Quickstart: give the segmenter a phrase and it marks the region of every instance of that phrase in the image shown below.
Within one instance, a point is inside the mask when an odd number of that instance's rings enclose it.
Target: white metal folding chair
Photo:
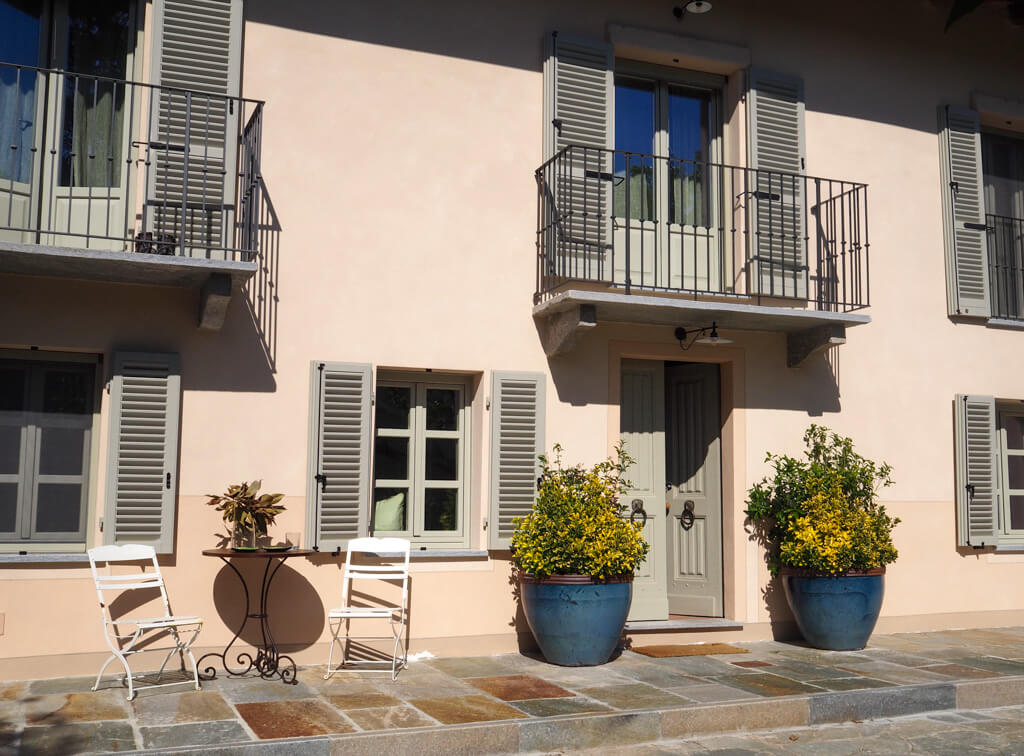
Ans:
[[[398,538],[356,538],[349,542],[343,578],[342,607],[329,611],[327,624],[333,633],[325,679],[348,664],[380,664],[383,660],[371,659],[349,660],[348,655],[350,640],[383,640],[389,636],[351,636],[351,619],[387,619],[394,638],[394,645],[391,663],[392,680],[397,679],[398,670],[407,666],[407,645],[403,650],[402,643],[403,633],[407,632],[407,618],[410,541]],[[353,605],[352,583],[357,580],[371,580],[401,583],[401,601],[399,605],[382,604],[363,600],[361,595],[359,605]],[[364,562],[367,555],[385,555],[386,564],[368,564]],[[335,646],[341,644],[341,664],[332,668]],[[361,557],[357,563],[353,565],[353,556]],[[344,626],[344,638],[338,638]]]
[[[127,700],[132,700],[139,689],[178,684],[189,680],[178,680],[136,687],[127,657],[141,652],[167,651],[156,678],[159,682],[168,662],[176,652],[180,657],[182,673],[187,674],[184,657],[186,653],[191,661],[195,689],[201,689],[195,659],[190,650],[202,627],[202,619],[195,616],[175,616],[171,614],[168,597],[153,547],[146,545],[128,544],[97,547],[89,550],[88,555],[100,603],[105,638],[112,653],[100,669],[93,690],[97,690],[103,674],[111,661],[119,660],[124,668],[128,689]],[[114,617],[110,610],[111,600],[105,597],[106,592],[119,591],[119,595],[138,590],[159,590],[165,615],[156,617]],[[97,563],[115,564],[125,562],[151,562],[154,570],[133,574],[100,575]],[[150,639],[165,632],[174,643],[170,646],[150,646]]]

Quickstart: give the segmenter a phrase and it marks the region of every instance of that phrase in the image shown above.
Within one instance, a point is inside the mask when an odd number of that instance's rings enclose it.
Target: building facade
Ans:
[[[532,502],[538,453],[561,443],[568,462],[597,462],[622,438],[635,458],[625,513],[643,519],[652,552],[636,578],[630,633],[683,642],[791,637],[794,624],[743,517],[747,489],[766,473],[765,452],[800,453],[803,430],[814,422],[853,437],[863,455],[893,464],[896,484],[880,496],[900,524],[879,632],[1024,623],[1024,333],[1024,48],[1002,5],[986,6],[944,31],[948,2],[860,3],[855,13],[799,2],[669,3],[274,3],[267,0],[0,0],[0,671],[11,679],[95,670],[105,655],[85,549],[106,542],[146,542],[158,547],[176,611],[204,616],[203,649],[224,646],[243,612],[230,571],[201,551],[217,545],[224,526],[204,496],[252,478],[287,496],[273,536],[294,530],[318,555],[288,562],[274,585],[274,633],[305,664],[326,660],[326,612],[338,602],[346,541],[363,534],[401,535],[414,543],[410,648],[446,655],[511,651],[530,638],[510,585],[510,521]]]

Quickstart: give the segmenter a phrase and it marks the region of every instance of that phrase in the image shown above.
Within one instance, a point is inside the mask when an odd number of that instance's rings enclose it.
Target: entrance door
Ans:
[[[664,363],[655,361],[623,360],[621,371],[620,417],[620,435],[628,453],[637,461],[625,473],[632,486],[623,498],[626,505],[626,516],[645,521],[643,536],[651,546],[646,560],[636,569],[629,620],[665,620],[669,612],[666,596],[666,582],[665,551],[662,545],[666,519],[664,503],[665,481],[665,452]]]
[[[666,529],[665,536],[668,608],[672,614],[715,617],[723,617],[722,522],[719,386],[719,369],[716,364],[670,364],[665,367],[665,401],[668,420],[666,447]]]

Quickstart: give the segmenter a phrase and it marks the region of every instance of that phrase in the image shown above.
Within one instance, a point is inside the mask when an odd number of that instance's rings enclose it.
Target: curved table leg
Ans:
[[[237,664],[245,664],[246,666],[239,670],[233,670],[228,664],[228,654],[232,646],[240,636],[250,618],[250,607],[248,586],[239,570],[227,558],[219,557],[231,569],[241,582],[243,594],[245,598],[245,611],[242,621],[234,635],[225,648],[223,652],[219,653],[211,652],[201,657],[197,662],[197,666],[201,666],[204,660],[210,657],[221,659],[221,664],[227,674],[233,676],[243,676],[257,666],[256,661],[248,652],[240,652],[236,660]],[[212,664],[200,672],[200,680],[213,680],[216,676],[216,671]]]
[[[281,558],[271,572],[270,567],[272,559],[268,559],[263,578],[261,590],[259,620],[260,618],[263,647],[258,651],[256,666],[265,680],[277,676],[284,682],[288,684],[297,684],[297,668],[292,658],[280,653],[272,634],[269,621],[268,602],[270,587],[273,579],[285,560]]]

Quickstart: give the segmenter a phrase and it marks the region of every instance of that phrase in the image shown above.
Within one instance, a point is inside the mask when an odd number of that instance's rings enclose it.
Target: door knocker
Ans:
[[[632,502],[632,511],[629,517],[631,524],[636,524],[638,515],[641,518],[640,521],[645,522],[647,518],[647,514],[643,507],[643,503],[642,499],[634,499]]]
[[[686,500],[683,505],[683,511],[680,515],[680,525],[683,530],[687,531],[691,529],[695,521],[694,510],[695,504],[693,500]]]

